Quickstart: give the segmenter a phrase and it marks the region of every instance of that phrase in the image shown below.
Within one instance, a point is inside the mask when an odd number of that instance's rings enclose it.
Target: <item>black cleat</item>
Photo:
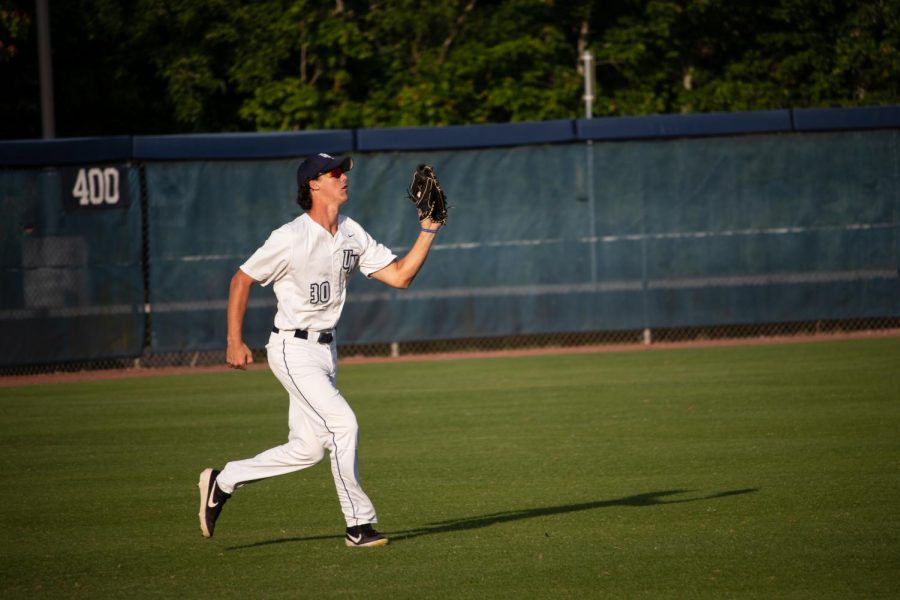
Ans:
[[[213,536],[215,525],[224,504],[231,496],[217,487],[216,480],[220,471],[208,468],[201,472],[198,485],[200,492],[200,507],[199,516],[202,533],[204,537],[209,538]]]
[[[389,541],[388,538],[375,530],[370,523],[347,528],[346,532],[345,541],[346,546],[351,547],[371,547],[387,545]]]

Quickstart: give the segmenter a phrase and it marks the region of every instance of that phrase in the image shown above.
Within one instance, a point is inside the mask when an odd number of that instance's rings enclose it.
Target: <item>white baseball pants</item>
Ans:
[[[293,472],[312,466],[321,461],[326,450],[330,452],[331,468],[340,504],[348,527],[362,524],[378,522],[374,506],[360,486],[357,460],[358,426],[356,418],[350,406],[335,386],[337,353],[334,340],[330,345],[293,337],[291,331],[271,334],[267,349],[269,367],[289,393],[289,434],[287,443],[263,452],[252,458],[227,463],[217,478],[220,489],[229,494],[246,483]]]

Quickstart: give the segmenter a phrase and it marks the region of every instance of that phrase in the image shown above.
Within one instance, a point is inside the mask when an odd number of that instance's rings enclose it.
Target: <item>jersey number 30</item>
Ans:
[[[312,283],[310,286],[310,302],[313,304],[327,303],[330,299],[330,283],[327,281],[319,283]]]

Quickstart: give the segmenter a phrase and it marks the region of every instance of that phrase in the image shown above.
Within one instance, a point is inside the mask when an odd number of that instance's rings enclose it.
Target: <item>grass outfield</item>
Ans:
[[[242,488],[225,508],[212,541],[200,537],[196,483],[199,470],[282,444],[286,435],[286,395],[268,371],[188,375],[0,389],[0,451],[3,479],[0,507],[0,597],[169,598],[896,598],[900,569],[900,338],[859,341],[342,366],[338,381],[361,421],[361,471],[391,545],[374,549],[345,549],[342,522],[327,461],[309,470]]]

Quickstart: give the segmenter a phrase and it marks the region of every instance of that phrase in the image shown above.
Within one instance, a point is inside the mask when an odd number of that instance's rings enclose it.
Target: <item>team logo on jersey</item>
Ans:
[[[355,270],[358,264],[359,258],[359,254],[355,254],[353,250],[349,250],[345,249],[343,252],[343,262],[342,266],[345,271],[348,275]]]

